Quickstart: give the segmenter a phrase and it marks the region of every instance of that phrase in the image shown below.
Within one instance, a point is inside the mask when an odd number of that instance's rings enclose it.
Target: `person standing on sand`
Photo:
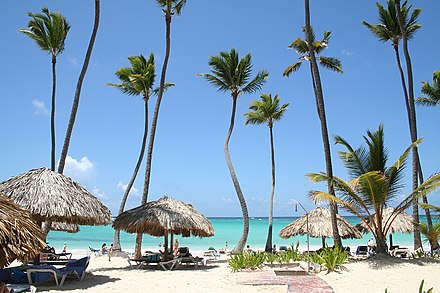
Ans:
[[[110,262],[111,260],[111,259],[113,252],[113,242],[108,249],[108,256]]]
[[[177,256],[179,251],[179,243],[177,238],[176,237],[173,247],[173,251],[175,256]]]

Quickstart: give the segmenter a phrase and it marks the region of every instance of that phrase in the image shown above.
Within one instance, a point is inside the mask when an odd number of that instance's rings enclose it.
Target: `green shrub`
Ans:
[[[331,272],[341,268],[343,264],[347,262],[348,258],[348,256],[346,252],[341,250],[337,247],[333,248],[324,248],[320,254],[319,253],[319,257],[323,260],[321,264],[325,266],[327,268],[328,272]]]
[[[266,261],[267,262],[271,264],[272,264],[278,259],[278,255],[273,253],[266,253],[265,259]]]
[[[265,253],[261,252],[244,252],[246,253],[236,255],[232,255],[228,260],[228,264],[232,271],[233,272],[235,272],[244,269],[251,269],[253,270],[261,268],[263,265],[264,260],[265,262],[266,257]]]

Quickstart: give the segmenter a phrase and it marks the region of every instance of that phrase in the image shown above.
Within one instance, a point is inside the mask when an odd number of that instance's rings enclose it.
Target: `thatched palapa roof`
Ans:
[[[27,261],[33,258],[45,247],[45,243],[43,240],[44,234],[40,228],[34,223],[29,212],[19,206],[9,199],[3,196],[0,196],[0,269],[8,265],[16,259],[23,261]]]
[[[214,235],[214,230],[210,221],[203,215],[194,209],[192,205],[165,196],[156,201],[150,202],[142,206],[126,211],[121,214],[114,220],[113,225],[115,229],[123,230],[132,233],[147,233],[153,236],[163,236],[169,233],[181,235],[188,238],[190,235],[202,237],[209,237]]]
[[[406,233],[413,233],[413,217],[407,213],[402,212],[395,217],[392,223],[390,223],[390,217],[394,217],[393,213],[395,209],[390,207],[384,209],[382,213],[382,225],[387,225],[384,227],[384,231],[389,227],[387,234],[393,234],[397,232]],[[368,226],[362,221],[358,224],[356,226],[361,232],[365,233],[369,232]],[[368,218],[367,221],[372,225]],[[375,214],[373,214],[373,218],[375,219]]]
[[[80,227],[76,224],[61,222],[52,222],[50,231],[59,231],[71,233],[76,233],[80,231]]]
[[[318,238],[321,237],[333,237],[331,218],[330,210],[319,207],[308,213],[308,225],[309,231],[307,231],[307,216],[304,215],[282,229],[278,235],[282,238],[289,238],[299,234],[303,235],[305,234],[309,234],[309,236]],[[338,230],[342,239],[351,238],[362,238],[362,234],[357,229],[341,216],[337,215]]]
[[[12,199],[15,203],[28,210],[37,221],[42,221],[49,220],[55,222],[60,222],[73,223],[83,225],[101,225],[110,223],[111,214],[110,210],[95,197],[84,188],[70,178],[64,175],[50,170],[46,168],[34,169],[0,183],[0,193]]]

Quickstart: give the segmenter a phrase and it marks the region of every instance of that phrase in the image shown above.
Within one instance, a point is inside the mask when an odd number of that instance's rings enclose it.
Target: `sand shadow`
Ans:
[[[408,259],[400,258],[388,255],[376,255],[365,259],[352,261],[357,262],[367,263],[370,268],[379,270],[382,269],[387,269],[399,266],[403,264],[412,264],[420,266],[424,266],[430,264],[440,264],[440,259],[436,259],[428,257],[424,257]]]
[[[85,290],[92,288],[96,286],[121,280],[120,278],[108,277],[110,276],[96,274],[86,273],[84,281],[80,281],[76,279],[67,279],[62,287],[56,286],[53,280],[49,282],[43,284],[39,284],[35,285],[38,292],[53,291],[68,291],[80,289]]]

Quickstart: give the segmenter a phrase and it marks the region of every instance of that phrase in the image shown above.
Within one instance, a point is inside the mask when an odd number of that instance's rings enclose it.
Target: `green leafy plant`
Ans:
[[[266,253],[265,257],[265,261],[269,263],[269,264],[273,264],[278,258],[278,255],[273,253]]]
[[[266,258],[266,254],[262,252],[247,252],[242,254],[232,255],[228,260],[228,264],[232,271],[232,272],[236,272],[240,270],[247,269],[251,269],[253,270],[261,268]]]
[[[333,248],[324,248],[322,252],[319,254],[319,258],[322,259],[322,263],[319,263],[325,266],[327,268],[328,272],[331,272],[340,269],[344,263],[348,262],[348,256],[346,252],[341,250],[337,247]]]

